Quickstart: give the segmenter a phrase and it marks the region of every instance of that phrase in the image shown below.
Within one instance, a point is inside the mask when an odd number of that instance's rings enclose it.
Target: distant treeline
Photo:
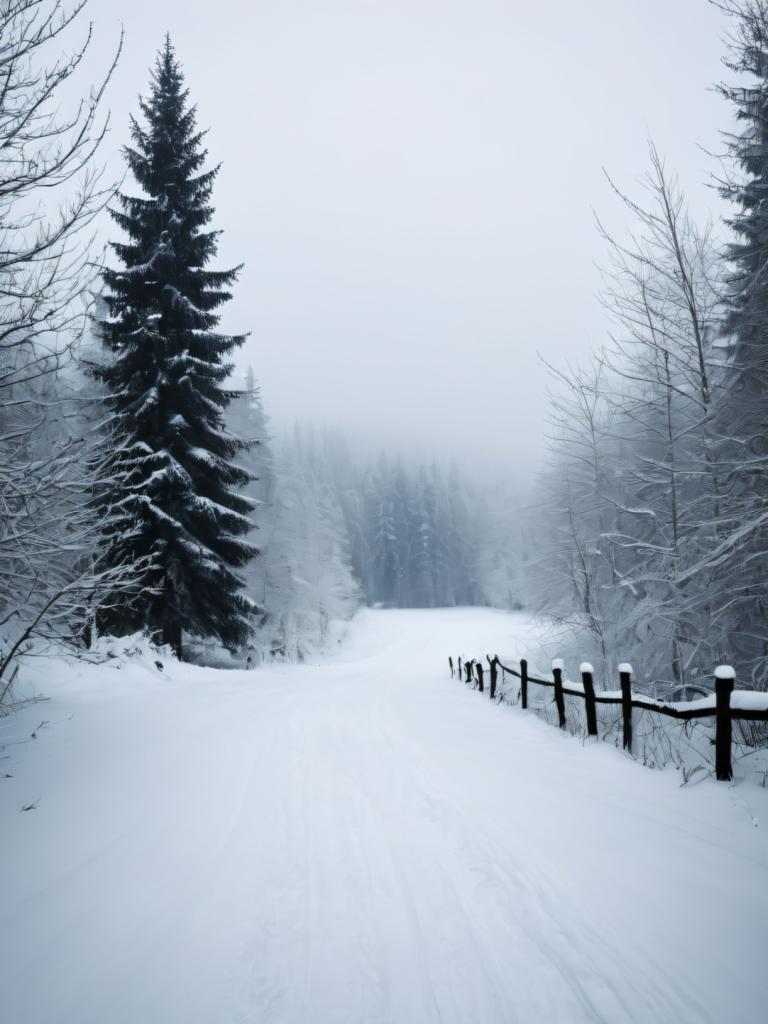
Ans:
[[[242,397],[233,401],[228,415],[232,431],[242,438],[259,440],[242,459],[256,479],[245,492],[258,503],[254,516],[259,528],[253,536],[262,553],[247,568],[247,594],[264,609],[255,633],[258,647],[297,658],[325,639],[332,620],[347,617],[359,604],[425,608],[475,604],[519,608],[521,529],[511,501],[493,501],[487,491],[477,492],[468,487],[456,465],[445,472],[436,464],[416,466],[382,455],[370,463],[352,457],[342,437],[315,429],[310,425],[297,426],[287,435],[272,439],[253,374],[249,372]]]

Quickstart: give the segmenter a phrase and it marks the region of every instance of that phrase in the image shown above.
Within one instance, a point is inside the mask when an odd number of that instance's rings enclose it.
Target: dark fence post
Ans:
[[[559,724],[561,729],[566,729],[565,703],[563,691],[562,679],[563,663],[561,659],[557,659],[552,663],[552,668],[555,685],[555,700],[557,707],[559,719]]]
[[[528,663],[526,659],[521,659],[520,666],[521,696],[522,708],[527,710],[528,704]]]
[[[731,781],[733,776],[731,759],[732,729],[730,698],[734,688],[735,672],[730,666],[719,666],[715,672],[716,718],[715,756],[716,777],[718,781]]]
[[[464,665],[465,671],[465,680],[467,684],[472,683],[472,668],[473,666],[471,661],[465,661]]]
[[[463,672],[463,668],[462,659],[460,655],[457,660],[458,669],[457,670],[457,676],[459,680],[462,680]]]
[[[496,656],[491,660],[489,657],[490,671],[490,699],[495,701],[496,695],[498,672],[498,660]]]
[[[623,736],[623,748],[627,750],[631,753],[632,747],[632,702],[631,683],[632,669],[631,665],[625,663],[619,666],[622,701]]]
[[[595,696],[593,674],[594,671],[592,665],[584,662],[581,666],[581,671],[585,697],[585,704],[588,736],[598,736]]]
[[[484,668],[481,662],[479,660],[475,666],[477,676],[478,684],[479,689],[480,693],[484,693]]]
[[[452,656],[448,656],[450,657],[448,659],[450,668],[451,678],[454,678],[454,665]]]

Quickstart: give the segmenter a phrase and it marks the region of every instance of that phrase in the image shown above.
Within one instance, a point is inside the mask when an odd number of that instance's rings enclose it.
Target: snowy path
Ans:
[[[357,620],[340,659],[318,666],[231,673],[176,667],[164,677],[143,668],[83,670],[78,677],[49,682],[53,699],[0,722],[0,777],[0,851],[0,1020],[5,1024],[341,1024],[656,1022],[754,1024],[768,1019],[765,967],[768,912],[768,793],[753,786],[727,787],[708,782],[682,790],[674,773],[649,772],[601,744],[590,749],[516,709],[498,709],[446,676],[444,654],[455,649],[513,651],[524,644],[525,620],[490,611],[366,613]],[[51,723],[24,743],[42,717]],[[35,810],[20,814],[21,805],[40,798]]]

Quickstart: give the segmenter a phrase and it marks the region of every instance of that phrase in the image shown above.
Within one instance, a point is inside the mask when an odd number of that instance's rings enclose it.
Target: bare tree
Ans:
[[[531,572],[536,583],[538,607],[563,627],[587,631],[593,638],[598,656],[605,662],[609,655],[611,617],[619,611],[613,601],[620,596],[619,590],[607,601],[612,572],[601,543],[602,534],[609,525],[606,515],[610,508],[609,494],[612,488],[606,471],[611,464],[611,409],[605,398],[606,374],[604,368],[596,363],[586,371],[569,365],[564,371],[548,365],[552,381],[549,397],[549,460],[542,477],[541,524],[545,539],[539,543],[540,554]]]
[[[650,170],[643,180],[647,203],[641,206],[610,183],[638,225],[623,242],[603,231],[612,258],[602,299],[615,327],[602,359],[618,383],[614,400],[623,448],[630,453],[623,479],[623,503],[617,507],[616,531],[604,539],[614,547],[614,559],[623,564],[639,595],[627,626],[638,632],[658,680],[680,687],[722,655],[726,639],[716,626],[716,574],[705,574],[693,584],[683,576],[689,565],[716,544],[721,530],[721,487],[714,405],[720,383],[718,338],[721,288],[719,254],[709,225],[701,230],[690,220],[676,176],[668,174],[655,147],[650,143]]]
[[[5,692],[16,658],[39,635],[73,638],[98,600],[104,576],[91,570],[91,555],[96,533],[90,501],[100,479],[112,472],[111,443],[89,432],[78,410],[95,395],[64,393],[63,381],[88,322],[90,288],[97,270],[92,257],[92,223],[113,192],[93,160],[107,130],[108,118],[100,113],[114,61],[97,87],[91,88],[67,115],[61,107],[89,50],[93,27],[82,18],[88,0],[75,0],[68,9],[58,0],[11,0],[0,6],[0,692]],[[113,570],[127,587],[135,585],[130,566]]]
[[[618,660],[637,660],[656,687],[667,692],[692,685],[723,653],[726,638],[717,618],[718,574],[712,570],[690,579],[689,568],[717,545],[722,528],[719,439],[713,414],[720,382],[718,346],[720,294],[718,253],[709,226],[700,231],[687,215],[683,193],[651,143],[649,172],[643,180],[644,200],[638,204],[612,182],[611,186],[635,224],[620,240],[599,226],[611,254],[601,298],[612,324],[609,341],[598,355],[590,373],[552,370],[557,386],[551,398],[553,463],[548,475],[546,504],[554,533],[544,559],[544,608],[563,622],[586,628],[600,645],[596,652],[613,672]]]

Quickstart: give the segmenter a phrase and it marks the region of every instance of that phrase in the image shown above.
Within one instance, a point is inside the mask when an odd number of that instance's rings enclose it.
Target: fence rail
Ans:
[[[620,705],[622,709],[622,732],[623,748],[631,754],[633,738],[633,710],[643,710],[684,721],[706,718],[715,718],[715,774],[719,781],[732,781],[732,724],[734,720],[768,722],[768,694],[758,696],[752,691],[735,691],[735,674],[729,666],[721,666],[715,670],[714,693],[691,702],[665,702],[632,691],[632,666],[621,664],[619,674],[619,690],[595,692],[593,668],[586,663],[581,666],[581,689],[563,680],[563,663],[559,659],[553,662],[551,680],[529,675],[527,660],[521,659],[519,670],[504,664],[497,655],[483,659],[454,660],[452,656],[448,659],[452,678],[456,674],[467,683],[475,682],[480,692],[485,693],[485,660],[488,664],[490,680],[489,693],[491,700],[496,700],[499,668],[504,673],[520,680],[520,705],[527,711],[529,704],[528,685],[532,684],[553,689],[560,729],[567,727],[565,695],[584,699],[588,736],[598,737],[596,705]],[[760,698],[754,707],[743,706],[744,696]],[[765,707],[757,706],[763,698]]]

